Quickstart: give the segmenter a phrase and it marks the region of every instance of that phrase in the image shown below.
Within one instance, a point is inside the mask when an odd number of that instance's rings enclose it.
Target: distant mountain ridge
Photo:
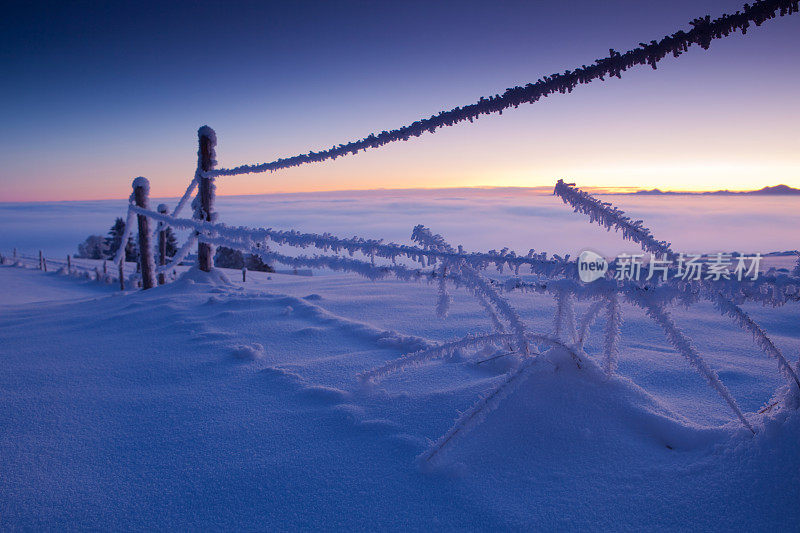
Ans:
[[[701,192],[681,191],[662,191],[658,189],[636,191],[628,194],[643,195],[758,195],[771,196],[794,195],[800,195],[800,189],[795,188],[782,184],[774,186],[766,186],[759,190],[745,191],[738,191],[722,190]]]

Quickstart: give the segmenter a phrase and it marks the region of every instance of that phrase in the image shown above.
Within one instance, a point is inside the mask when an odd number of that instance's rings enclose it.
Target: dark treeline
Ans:
[[[78,245],[78,253],[76,257],[92,259],[113,259],[121,246],[126,224],[123,219],[118,217],[110,228],[106,237],[99,235],[91,235],[82,243]],[[125,262],[138,262],[139,253],[138,246],[131,234],[125,245]],[[177,240],[172,228],[166,227],[166,257],[173,257],[177,252]],[[157,249],[155,252],[157,257]]]
[[[214,265],[221,268],[239,269],[246,268],[253,271],[274,272],[273,268],[261,260],[261,258],[254,254],[243,254],[241,251],[222,246],[217,248],[214,258]]]

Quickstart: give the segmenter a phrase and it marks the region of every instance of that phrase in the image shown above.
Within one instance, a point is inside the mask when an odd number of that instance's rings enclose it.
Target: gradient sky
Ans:
[[[421,118],[607,55],[609,47],[623,51],[683,28],[696,16],[736,11],[742,3],[725,0],[542,2],[107,2],[7,3],[0,24],[0,110],[0,201],[125,198],[135,175],[150,177],[154,196],[174,196],[183,192],[196,166],[196,129],[206,123],[217,130],[221,166],[263,162],[349,141]],[[639,67],[611,81],[593,83],[515,110],[353,156],[269,174],[222,178],[219,194],[382,188],[551,185],[561,176],[585,186],[679,189],[748,189],[783,183],[800,188],[800,106],[797,101],[800,72],[800,14],[713,43],[710,52],[694,48],[680,58],[664,60],[657,71]]]

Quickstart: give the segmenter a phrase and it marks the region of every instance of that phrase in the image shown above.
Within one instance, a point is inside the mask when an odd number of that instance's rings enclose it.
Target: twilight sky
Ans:
[[[0,117],[0,201],[125,198],[135,175],[150,177],[154,196],[174,196],[183,192],[196,166],[196,129],[206,123],[217,130],[220,166],[263,162],[350,141],[424,117],[607,55],[609,47],[621,51],[687,27],[694,16],[736,11],[742,3],[728,0],[659,1],[446,2],[300,2],[11,2],[0,20]],[[384,188],[551,185],[561,176],[585,186],[681,189],[746,189],[784,183],[800,188],[800,105],[796,104],[800,79],[800,15],[792,15],[713,43],[710,52],[695,47],[682,57],[661,62],[658,70],[635,68],[618,80],[596,82],[515,110],[353,156],[274,173],[221,178],[219,194]]]

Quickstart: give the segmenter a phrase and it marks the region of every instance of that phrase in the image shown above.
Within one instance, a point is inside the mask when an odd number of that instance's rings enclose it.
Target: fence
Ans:
[[[260,228],[234,227],[217,222],[214,210],[214,178],[202,173],[213,164],[216,135],[207,125],[199,130],[199,192],[193,203],[194,218],[178,218],[179,208],[169,215],[162,209],[155,211],[148,209],[149,182],[141,177],[134,179],[124,243],[135,216],[138,221],[142,285],[146,288],[155,284],[155,275],[171,268],[197,242],[199,270],[210,271],[214,245],[224,246],[257,255],[266,262],[298,267],[352,272],[373,280],[391,276],[405,281],[430,280],[438,284],[437,313],[446,315],[449,304],[448,286],[465,287],[485,310],[492,325],[492,334],[468,337],[403,357],[362,375],[365,380],[377,380],[403,367],[443,356],[453,351],[497,345],[523,357],[535,354],[534,347],[565,349],[578,367],[585,364],[584,344],[590,325],[604,312],[606,321],[602,366],[609,375],[615,371],[621,323],[621,299],[639,308],[664,330],[666,338],[707,381],[728,405],[745,428],[756,431],[721,380],[696,349],[691,341],[676,325],[666,307],[679,303],[687,306],[702,300],[711,301],[722,315],[730,318],[752,335],[758,347],[777,362],[778,370],[792,387],[800,387],[797,371],[758,324],[740,306],[749,301],[777,307],[800,299],[800,277],[772,270],[755,279],[684,279],[672,266],[663,275],[646,282],[609,276],[589,284],[579,281],[577,261],[532,251],[522,257],[511,251],[470,252],[450,246],[442,237],[419,225],[412,231],[413,246],[375,240]],[[622,237],[639,244],[643,250],[669,257],[677,256],[668,243],[656,239],[640,220],[631,220],[624,212],[559,179],[553,192],[565,202],[606,228],[622,231]],[[548,294],[556,298],[557,308],[553,335],[533,334],[502,293],[517,290]],[[153,265],[150,221],[184,230],[192,233],[171,264]],[[593,302],[577,327],[574,314],[573,299]],[[288,254],[269,245],[296,250],[315,249],[315,255]],[[470,412],[452,430],[460,433],[477,412]],[[490,267],[509,276],[503,279],[492,279],[484,274]],[[501,389],[518,382],[518,374],[511,373]],[[480,410],[490,406],[485,401],[474,408]]]
[[[0,263],[13,265],[41,270],[45,272],[51,272],[67,274],[103,283],[119,283],[124,291],[126,282],[130,288],[137,287],[139,283],[138,274],[140,268],[138,263],[124,262],[120,265],[105,259],[100,260],[90,259],[67,255],[63,258],[49,257],[41,250],[37,256],[26,255],[14,249],[10,256],[6,257],[0,254]]]
[[[438,287],[437,313],[444,316],[448,312],[450,287],[464,287],[475,297],[490,321],[492,333],[467,337],[416,352],[362,374],[363,380],[374,381],[402,368],[444,356],[456,350],[476,350],[490,345],[522,360],[496,388],[458,419],[454,427],[424,455],[431,460],[448,442],[479,421],[479,413],[496,405],[517,383],[539,349],[565,350],[578,367],[593,363],[583,350],[591,325],[601,316],[605,316],[602,367],[609,376],[615,371],[622,316],[622,301],[640,309],[662,329],[668,341],[726,402],[740,422],[752,432],[756,431],[718,376],[672,319],[668,307],[676,304],[691,305],[701,301],[711,301],[719,312],[749,333],[764,354],[775,360],[789,387],[800,389],[799,369],[793,366],[759,325],[740,306],[747,301],[776,307],[800,300],[800,263],[792,275],[771,270],[757,280],[681,279],[673,269],[646,283],[607,276],[589,284],[579,281],[576,260],[532,251],[520,256],[511,251],[468,252],[452,246],[426,228],[417,225],[412,234],[413,246],[360,238],[342,239],[332,235],[229,226],[218,222],[214,208],[215,178],[254,172],[265,172],[338,157],[408,138],[525,103],[532,103],[555,92],[571,92],[577,85],[617,75],[636,65],[655,65],[668,54],[678,57],[695,43],[706,49],[711,41],[774,18],[798,12],[798,1],[757,1],[733,15],[725,15],[712,21],[709,17],[693,20],[690,32],[681,31],[622,54],[615,52],[591,65],[553,75],[468,106],[456,108],[406,126],[318,152],[311,152],[266,163],[216,170],[216,133],[206,125],[198,130],[198,162],[194,177],[170,215],[162,204],[157,211],[149,208],[149,181],[141,176],[134,180],[122,243],[127,242],[136,219],[140,254],[139,274],[144,290],[166,282],[168,274],[197,246],[197,268],[207,272],[212,269],[214,246],[224,246],[259,256],[263,261],[298,268],[326,269],[355,273],[372,280],[392,277],[407,281],[430,280]],[[670,258],[676,257],[668,242],[657,240],[641,221],[633,221],[620,210],[559,179],[553,192],[579,213],[639,244],[643,250]],[[533,333],[503,294],[514,290],[551,295],[557,302],[552,334]],[[190,237],[168,263],[163,250],[164,227],[190,230]],[[591,302],[580,322],[575,319],[573,301]],[[196,190],[191,219],[179,216]],[[122,269],[125,245],[121,245],[113,262]],[[156,235],[162,240],[158,262],[153,253]],[[309,247],[316,252],[312,255],[300,253]],[[504,276],[488,276],[490,268]]]

